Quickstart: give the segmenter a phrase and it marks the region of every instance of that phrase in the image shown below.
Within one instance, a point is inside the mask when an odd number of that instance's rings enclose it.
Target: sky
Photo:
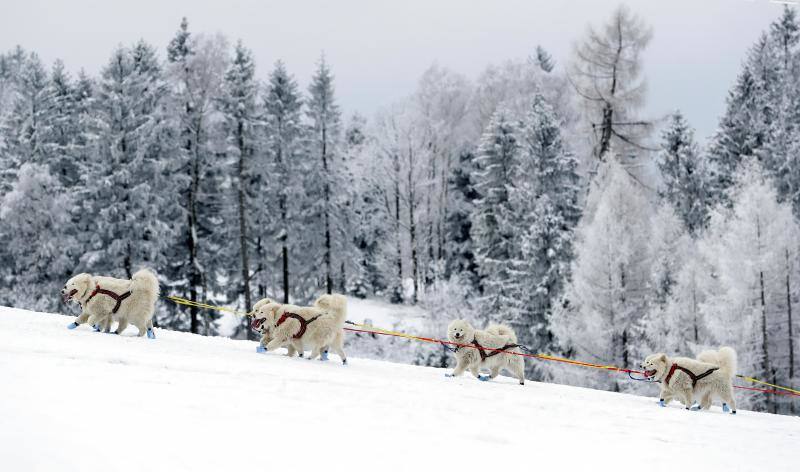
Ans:
[[[339,101],[347,114],[357,111],[369,117],[377,110],[412,93],[421,74],[434,62],[475,79],[487,65],[529,56],[538,43],[548,49],[562,68],[569,60],[572,44],[585,32],[587,25],[604,22],[619,2],[615,0],[291,0],[280,1],[132,0],[121,2],[113,0],[0,0],[0,51],[19,45],[36,52],[48,63],[60,57],[70,70],[97,74],[118,44],[128,45],[142,38],[158,47],[162,54],[184,15],[188,17],[191,31],[226,34],[233,42],[239,39],[254,52],[258,76],[265,81],[275,61],[281,59],[304,86],[323,51],[334,72]],[[783,6],[766,0],[627,0],[627,4],[654,28],[653,40],[644,54],[644,72],[648,81],[648,98],[644,113],[655,119],[680,108],[695,128],[701,141],[714,132],[726,98],[748,48],[780,13]]]

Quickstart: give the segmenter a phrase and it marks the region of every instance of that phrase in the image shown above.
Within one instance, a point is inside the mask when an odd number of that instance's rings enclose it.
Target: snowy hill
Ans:
[[[87,326],[68,331],[69,317],[0,308],[0,458],[3,470],[116,471],[151,470],[179,471],[366,470],[511,470],[673,470],[677,467],[722,471],[797,470],[800,418],[740,411],[737,416],[723,414],[718,408],[706,413],[688,412],[679,407],[658,408],[655,399],[532,382],[522,387],[508,377],[484,384],[467,375],[458,379],[445,378],[443,370],[352,358],[345,368],[334,355],[328,363],[255,352],[256,343],[159,330],[155,341],[133,337],[131,330],[120,336],[93,333]]]

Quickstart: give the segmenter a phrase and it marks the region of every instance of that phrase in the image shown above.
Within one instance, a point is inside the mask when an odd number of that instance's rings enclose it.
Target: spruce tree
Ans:
[[[513,217],[509,196],[509,190],[519,166],[520,146],[517,135],[517,126],[511,120],[504,109],[500,109],[493,116],[482,137],[476,161],[475,188],[480,197],[476,202],[471,231],[481,282],[483,311],[493,316],[503,312],[509,319],[517,319],[516,314],[505,309],[517,305],[508,287],[513,276],[511,264],[515,253],[513,230],[506,223]]]
[[[669,119],[666,129],[662,133],[662,151],[659,156],[658,165],[662,178],[663,186],[659,195],[670,204],[680,217],[690,234],[695,235],[706,226],[708,209],[709,202],[707,193],[708,183],[707,171],[694,139],[694,133],[680,111],[676,111]]]
[[[320,228],[322,234],[320,240],[322,248],[322,274],[325,290],[330,294],[333,290],[333,263],[333,252],[340,241],[335,241],[334,204],[338,196],[334,195],[338,188],[338,182],[341,169],[337,164],[341,113],[334,97],[333,77],[324,57],[319,62],[309,87],[309,94],[306,110],[309,123],[309,168],[307,189],[313,189],[316,196],[312,193],[311,198],[320,198],[318,203],[310,205],[312,217],[318,219],[311,227]]]
[[[253,228],[252,221],[254,209],[254,195],[261,181],[256,163],[256,149],[259,137],[258,133],[259,113],[256,101],[257,97],[257,84],[255,78],[255,65],[250,51],[239,41],[235,47],[234,58],[225,75],[223,87],[223,94],[219,101],[219,109],[224,119],[224,130],[229,152],[234,159],[233,184],[235,195],[236,218],[234,222],[239,263],[238,277],[235,272],[230,274],[237,288],[233,292],[243,297],[244,304],[249,310],[252,305],[251,276],[251,257],[255,249],[251,232]],[[239,333],[244,332],[252,336],[245,320],[238,329]]]
[[[280,282],[283,303],[289,303],[291,290],[290,272],[301,267],[293,267],[292,258],[297,255],[299,249],[295,243],[297,236],[304,230],[297,223],[300,219],[300,209],[297,204],[304,196],[303,183],[299,178],[303,173],[297,160],[301,158],[303,133],[301,110],[302,102],[295,79],[288,73],[283,63],[279,60],[270,76],[264,100],[264,117],[270,173],[269,202],[278,204],[272,209],[277,218],[270,218],[269,229],[272,236],[279,244],[280,254],[277,260],[269,259],[269,263],[277,262],[281,275]]]

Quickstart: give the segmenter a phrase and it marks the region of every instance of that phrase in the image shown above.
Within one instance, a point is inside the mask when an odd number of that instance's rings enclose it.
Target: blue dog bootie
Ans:
[[[478,378],[478,380],[483,381],[488,381],[490,380],[490,376],[479,375]]]
[[[723,403],[722,406],[722,411],[725,413],[729,413],[730,411],[730,409],[727,403]]]
[[[259,344],[256,348],[256,352],[259,353],[263,353],[267,352],[267,350],[264,346],[260,345]]]
[[[148,328],[146,332],[147,337],[150,339],[156,339],[153,328]]]
[[[320,357],[320,361],[327,361],[329,360],[328,356],[328,352],[329,351],[325,350],[321,352]]]
[[[67,329],[71,329],[70,330],[77,328],[79,325],[78,323],[74,322],[73,322],[68,325],[67,324]]]
[[[662,407],[666,407],[666,403],[665,403],[664,399],[659,399],[659,400],[658,404]]]

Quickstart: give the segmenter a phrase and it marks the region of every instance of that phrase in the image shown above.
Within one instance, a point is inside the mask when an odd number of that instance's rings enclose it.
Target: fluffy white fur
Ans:
[[[518,355],[503,353],[499,353],[482,360],[479,349],[470,347],[459,347],[455,354],[457,364],[451,376],[461,376],[467,369],[477,378],[481,379],[480,372],[481,368],[489,370],[491,379],[497,377],[502,369],[507,370],[518,379],[520,384],[524,386],[524,358]],[[484,348],[500,349],[510,344],[517,344],[517,339],[515,333],[510,327],[491,323],[485,330],[476,330],[465,320],[454,320],[448,327],[447,335],[450,342],[468,345],[472,345],[475,340]],[[518,348],[511,348],[507,351],[520,352]],[[486,354],[491,354],[496,351],[485,350]]]
[[[273,339],[271,333],[273,321],[271,317],[272,315],[272,310],[265,308],[271,305],[280,306],[280,304],[269,298],[265,298],[258,301],[254,304],[253,309],[249,314],[252,318],[251,327],[261,334],[260,345],[266,349],[269,342]],[[287,356],[292,357],[298,353],[293,344],[287,345]],[[303,354],[302,349],[299,353],[302,358]]]
[[[343,348],[343,328],[347,314],[345,297],[337,294],[332,295],[323,295],[316,300],[313,306],[307,307],[286,304],[268,303],[259,307],[257,316],[264,317],[270,325],[270,333],[272,338],[266,345],[266,350],[274,350],[283,346],[291,346],[301,354],[306,346],[311,347],[310,359],[316,359],[329,345],[346,365],[346,355]],[[306,331],[301,338],[295,340],[294,336],[300,331],[301,326],[298,320],[289,318],[277,327],[277,323],[285,312],[299,315],[306,320],[310,320],[315,317],[320,316],[307,325]]]
[[[695,359],[680,357],[672,358],[663,353],[653,354],[647,357],[642,364],[646,376],[661,382],[660,398],[665,404],[670,402],[673,398],[682,402],[686,409],[690,409],[695,397],[701,398],[701,408],[706,410],[710,407],[713,397],[718,397],[731,408],[732,413],[736,414],[736,404],[733,394],[733,385],[732,381],[736,371],[737,364],[735,351],[729,347],[723,347],[716,351],[704,351]],[[712,368],[719,368],[711,374],[699,380],[693,388],[690,376],[681,370],[676,370],[667,385],[664,381],[673,363],[686,368],[696,375],[700,375]]]
[[[65,302],[73,301],[80,304],[82,311],[74,322],[79,325],[87,322],[93,325],[98,325],[106,332],[110,331],[111,321],[119,323],[115,332],[121,334],[130,323],[139,329],[138,335],[142,336],[153,327],[152,319],[159,294],[159,283],[154,273],[147,269],[142,269],[135,273],[130,280],[101,276],[95,276],[85,273],[81,273],[69,279],[62,290],[62,296]],[[131,295],[122,301],[116,314],[111,313],[116,304],[116,300],[110,296],[99,293],[89,300],[98,283],[102,289],[109,290],[119,295],[129,291]]]

